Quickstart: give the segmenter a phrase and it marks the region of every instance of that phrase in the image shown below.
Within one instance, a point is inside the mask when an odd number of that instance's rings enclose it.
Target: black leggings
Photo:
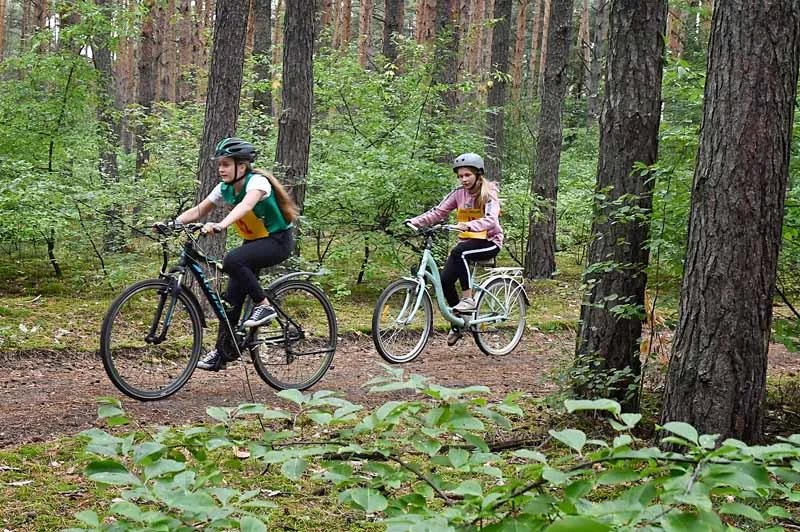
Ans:
[[[246,241],[240,246],[226,253],[223,262],[223,271],[229,275],[228,285],[225,297],[230,306],[226,313],[231,326],[235,327],[238,323],[245,300],[248,295],[256,304],[265,298],[265,293],[258,280],[258,270],[281,263],[289,257],[294,247],[294,240],[293,229],[284,231],[275,233],[265,238]],[[231,341],[230,332],[225,324],[221,322],[216,344],[216,348],[231,358],[237,351]]]
[[[497,245],[487,240],[479,239],[463,239],[452,250],[440,275],[444,296],[450,306],[456,305],[460,299],[455,286],[455,280],[459,280],[462,290],[470,289],[469,280],[469,266],[467,261],[483,260],[495,257],[501,251]]]

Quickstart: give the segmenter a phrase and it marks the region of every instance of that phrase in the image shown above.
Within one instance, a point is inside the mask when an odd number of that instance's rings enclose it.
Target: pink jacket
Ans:
[[[449,193],[439,204],[423,214],[410,220],[415,226],[428,226],[445,220],[453,210],[473,209],[475,198],[462,186]],[[494,243],[501,248],[504,236],[499,220],[500,206],[497,183],[490,181],[489,197],[484,209],[483,217],[466,222],[470,232],[477,232],[486,231],[488,240]]]

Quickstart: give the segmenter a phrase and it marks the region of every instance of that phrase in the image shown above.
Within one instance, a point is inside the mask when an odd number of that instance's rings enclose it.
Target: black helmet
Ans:
[[[216,160],[221,158],[228,157],[238,161],[253,162],[257,157],[257,152],[255,148],[251,143],[239,138],[225,138],[217,144],[214,155],[212,159]]]

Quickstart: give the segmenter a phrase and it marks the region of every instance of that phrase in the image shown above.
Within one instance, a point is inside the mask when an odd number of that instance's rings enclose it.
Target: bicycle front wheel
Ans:
[[[413,281],[402,279],[391,283],[379,297],[373,314],[372,325],[372,337],[378,353],[389,363],[404,363],[413,360],[422,352],[430,335],[433,325],[433,312],[430,297],[423,287]],[[421,305],[414,311],[419,290],[423,290]]]
[[[337,325],[333,307],[323,292],[310,282],[299,280],[290,280],[276,287],[271,301],[278,311],[278,317],[266,324],[251,330],[247,345],[256,369],[261,378],[275,389],[307,389],[319,381],[330,367],[337,346]]]
[[[475,319],[492,318],[497,318],[497,321],[490,321],[476,324],[472,330],[475,342],[481,351],[488,355],[495,356],[505,355],[513,351],[519,343],[524,333],[526,312],[526,302],[522,287],[517,281],[506,277],[501,277],[490,281],[481,291],[477,301]]]
[[[161,278],[139,282],[126,289],[111,305],[105,316],[102,327],[100,352],[106,372],[114,385],[123,393],[140,401],[156,400],[168,397],[178,391],[188,380],[192,374],[201,353],[203,329],[199,311],[191,298],[183,290],[176,294],[171,290],[169,282]]]

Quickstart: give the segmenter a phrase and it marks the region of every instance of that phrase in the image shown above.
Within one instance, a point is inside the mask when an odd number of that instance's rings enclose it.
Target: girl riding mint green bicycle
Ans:
[[[502,246],[503,234],[498,220],[500,207],[495,184],[483,178],[484,168],[482,157],[472,153],[466,153],[456,158],[452,166],[463,185],[447,195],[440,204],[424,214],[406,221],[407,226],[425,237],[425,249],[415,276],[401,279],[388,286],[378,299],[372,322],[373,339],[377,350],[386,361],[397,363],[412,361],[423,350],[433,326],[432,302],[425,285],[426,280],[431,281],[440,311],[452,326],[446,342],[452,347],[462,336],[464,331],[471,332],[479,348],[488,355],[505,355],[514,350],[519,343],[524,332],[527,297],[521,282],[521,268],[494,268],[494,259]],[[442,230],[459,231],[459,242],[452,251],[440,275],[431,250],[435,233]],[[457,210],[457,225],[440,224],[453,210]],[[477,285],[474,278],[479,265],[489,267]],[[463,292],[460,302],[455,287],[456,278],[460,283]],[[473,262],[473,272],[470,276],[469,262]]]

